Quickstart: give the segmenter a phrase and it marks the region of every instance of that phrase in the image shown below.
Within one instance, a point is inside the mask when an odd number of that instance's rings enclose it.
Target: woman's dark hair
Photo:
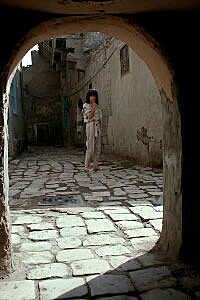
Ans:
[[[95,96],[96,98],[95,102],[96,102],[97,105],[98,103],[98,92],[94,89],[90,89],[87,94],[86,97],[86,103],[90,103],[90,96]]]
[[[81,98],[79,98],[78,105],[78,106],[80,109],[81,111],[83,108],[83,102]]]

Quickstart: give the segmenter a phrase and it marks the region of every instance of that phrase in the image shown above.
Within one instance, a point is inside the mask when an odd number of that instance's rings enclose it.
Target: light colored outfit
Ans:
[[[100,154],[101,148],[101,134],[102,114],[101,109],[98,108],[98,105],[96,105],[95,113],[93,118],[89,119],[89,116],[91,112],[92,108],[90,104],[86,103],[83,106],[83,111],[84,123],[86,123],[86,150],[85,163],[85,167],[89,167],[92,160],[93,160],[93,166],[94,168],[98,166],[98,162]]]

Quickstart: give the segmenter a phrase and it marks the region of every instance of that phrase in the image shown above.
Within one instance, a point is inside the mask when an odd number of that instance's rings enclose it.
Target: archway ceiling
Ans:
[[[40,11],[59,14],[89,14],[100,13],[102,12],[116,14],[120,13],[129,14],[145,12],[149,11],[172,10],[189,9],[200,8],[200,0],[163,0],[164,1],[156,0],[106,0],[102,1],[96,0],[45,0],[36,1],[34,0],[0,0],[0,5],[3,5]]]

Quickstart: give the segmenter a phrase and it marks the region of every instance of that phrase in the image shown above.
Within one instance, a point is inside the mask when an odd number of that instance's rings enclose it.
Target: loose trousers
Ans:
[[[101,132],[100,125],[94,121],[86,123],[86,148],[85,163],[85,167],[90,167],[90,164],[93,160],[93,166],[94,168],[98,166],[98,163],[101,150]],[[96,125],[96,129],[95,127]]]

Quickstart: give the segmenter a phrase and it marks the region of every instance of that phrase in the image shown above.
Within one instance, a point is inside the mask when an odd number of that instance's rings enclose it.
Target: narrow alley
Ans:
[[[0,136],[0,300],[200,300],[200,244],[198,240],[200,233],[200,203],[198,193],[198,177],[194,171],[198,169],[198,149],[195,145],[198,127],[198,110],[195,105],[199,95],[199,80],[194,71],[199,69],[199,59],[200,47],[198,41],[200,22],[200,1],[187,1],[77,0],[47,1],[1,0],[0,5],[2,40],[0,63],[0,95],[1,99]]]
[[[0,299],[10,299],[14,296],[17,300],[83,299],[126,300],[147,299],[175,299],[191,299],[188,295],[182,292],[180,284],[167,266],[167,262],[160,256],[148,252],[155,244],[162,228],[162,193],[163,175],[160,170],[136,166],[133,162],[106,155],[102,156],[101,165],[104,171],[84,173],[84,153],[80,149],[52,147],[32,147],[29,152],[24,153],[16,159],[10,162],[9,168],[10,180],[10,202],[12,226],[12,241],[14,249],[14,257],[15,271],[7,282],[0,282]]]

